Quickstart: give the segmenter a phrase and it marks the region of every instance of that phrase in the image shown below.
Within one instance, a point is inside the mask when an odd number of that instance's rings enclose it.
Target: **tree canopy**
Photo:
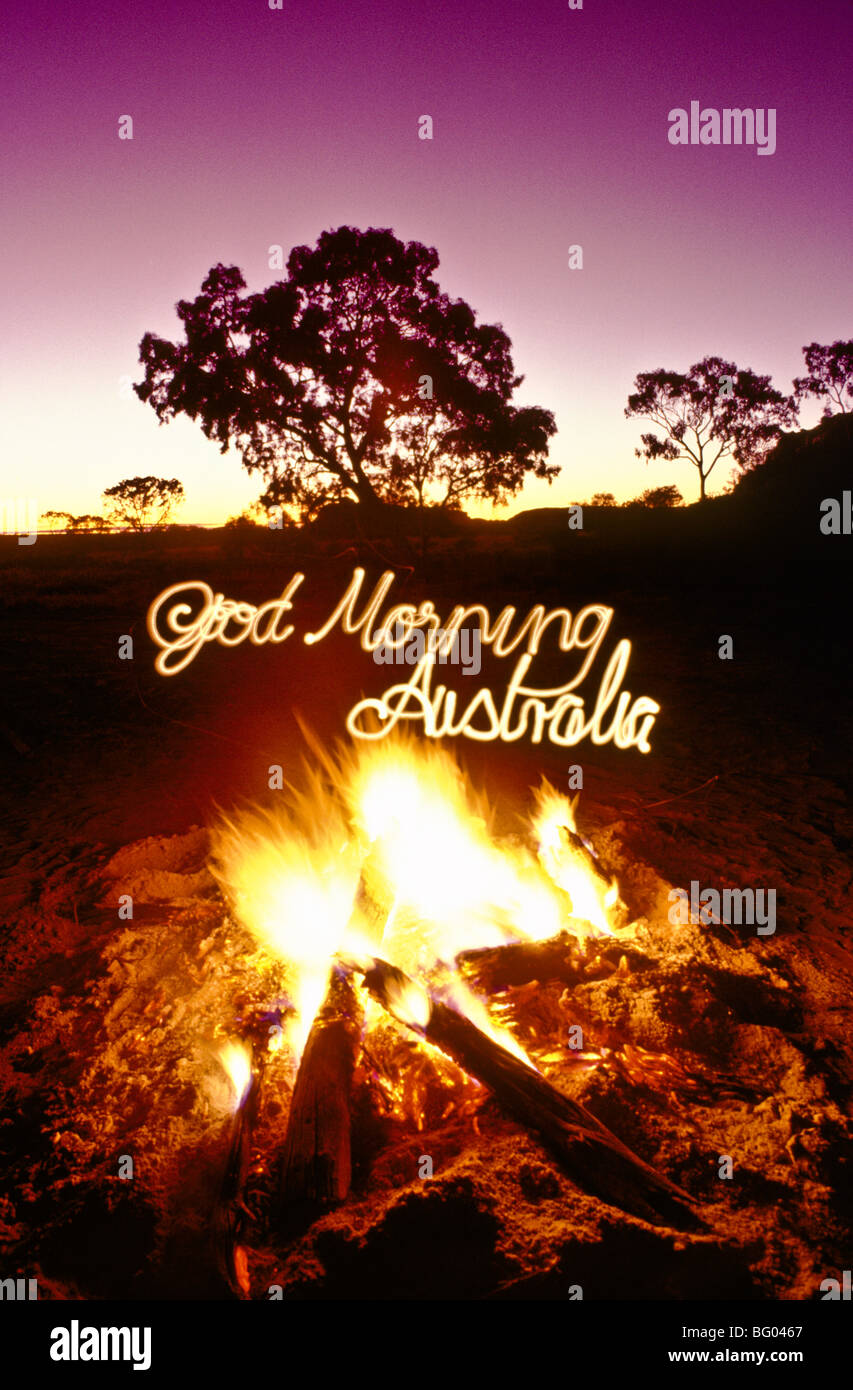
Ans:
[[[60,510],[49,510],[44,513],[44,518],[53,521],[65,523],[62,528],[56,528],[75,532],[84,531],[103,531],[107,525],[106,519],[99,515],[88,514],[76,515]]]
[[[515,373],[509,338],[499,325],[478,324],[469,305],[442,292],[433,277],[439,262],[436,251],[417,242],[401,242],[390,230],[344,227],[322,233],[315,248],[298,246],[289,254],[286,278],[255,294],[243,295],[247,283],[237,266],[216,265],[208,272],[199,295],[176,306],[186,337],[176,344],[147,332],[139,346],[146,377],[134,388],[140,399],[151,404],[162,423],[184,412],[226,451],[234,443],[249,473],[259,472],[265,483],[263,503],[294,506],[308,516],[326,501],[350,498],[370,506],[385,502],[456,507],[465,497],[505,501],[520,489],[527,475],[551,480],[559,470],[547,461],[548,443],[556,428],[552,413],[539,407],[513,405],[510,398],[523,379]]]
[[[148,475],[124,480],[105,490],[103,496],[109,507],[111,520],[137,531],[152,529],[165,525],[174,508],[184,497],[184,488],[178,479],[164,479]]]
[[[837,406],[840,413],[849,414],[853,408],[853,341],[838,340],[828,346],[813,342],[802,349],[808,375],[794,380],[795,393],[798,400],[811,396],[824,401],[823,416],[827,418],[836,413],[832,407]]]
[[[648,462],[659,459],[687,461],[699,471],[701,498],[705,499],[707,480],[719,460],[727,458],[743,471],[760,462],[786,426],[793,426],[797,417],[797,403],[772,387],[769,376],[762,376],[717,357],[707,357],[682,373],[659,369],[636,376],[634,393],[629,396],[625,416],[647,418],[661,430],[663,437],[650,432],[641,435],[643,447],[634,452]]]
[[[638,500],[641,505],[647,508],[656,509],[664,508],[668,509],[683,506],[683,497],[677,485],[670,484],[660,486],[645,490]]]

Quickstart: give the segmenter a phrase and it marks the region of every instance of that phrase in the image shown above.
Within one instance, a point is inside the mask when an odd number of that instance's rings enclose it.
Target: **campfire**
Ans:
[[[422,1132],[427,1116],[444,1120],[457,1111],[476,1121],[478,1106],[490,1094],[508,1117],[534,1134],[573,1181],[606,1201],[655,1223],[691,1228],[700,1224],[688,1192],[639,1158],[610,1128],[548,1080],[549,1067],[570,1057],[582,1071],[621,1064],[626,1073],[671,1089],[694,1084],[673,1058],[627,1047],[621,1054],[583,1041],[583,1029],[571,1024],[570,982],[629,969],[635,934],[616,879],[605,870],[590,840],[579,833],[574,802],[544,781],[512,833],[497,834],[492,809],[473,790],[451,755],[438,748],[401,740],[360,746],[334,760],[317,748],[317,760],[271,809],[252,806],[220,819],[211,837],[213,870],[235,917],[282,967],[284,992],[261,1012],[278,1016],[259,1052],[256,1018],[251,1042],[229,1040],[222,1054],[233,1080],[237,1121],[223,1200],[221,1263],[236,1293],[250,1289],[235,1212],[246,1176],[250,1102],[255,1111],[264,1053],[281,1053],[292,1085],[286,1136],[279,1157],[273,1224],[287,1235],[347,1198],[351,1188],[354,1078],[359,1074],[384,1112]],[[516,1010],[544,971],[567,981],[565,1027],[539,1035]]]
[[[47,885],[35,919],[64,946],[2,1053],[10,1106],[35,1119],[10,1157],[9,1181],[20,1198],[0,1211],[21,1274],[38,1278],[40,1296],[157,1298],[558,1297],[581,1285],[589,1297],[683,1297],[776,1295],[784,1268],[793,1297],[818,1287],[832,1252],[832,1206],[845,1184],[850,1127],[831,1090],[832,1043],[823,1070],[814,1064],[834,986],[805,987],[801,955],[713,920],[677,926],[668,911],[672,888],[640,855],[642,817],[620,822],[587,790],[579,800],[542,781],[524,794],[487,790],[434,741],[364,741],[331,754],[311,739],[304,764],[291,763],[284,787],[179,834],[132,842],[92,869],[71,867]]]

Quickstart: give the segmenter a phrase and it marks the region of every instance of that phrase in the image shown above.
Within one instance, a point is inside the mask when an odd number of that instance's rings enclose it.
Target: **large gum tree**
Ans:
[[[246,282],[238,267],[218,264],[208,274],[197,297],[176,305],[185,338],[175,343],[147,332],[139,347],[146,375],[134,388],[140,399],[151,404],[162,423],[182,413],[199,422],[207,438],[238,447],[245,467],[264,480],[263,503],[293,506],[305,517],[326,502],[350,497],[369,511],[388,503],[457,507],[466,497],[503,501],[517,493],[528,475],[551,480],[559,470],[547,461],[549,439],[556,430],[552,413],[537,406],[514,406],[511,398],[522,380],[513,367],[510,339],[499,325],[479,324],[469,305],[442,292],[434,278],[439,259],[436,251],[417,242],[402,243],[390,230],[343,227],[321,234],[316,247],[298,246],[289,254],[286,277],[255,294],[245,294]]]

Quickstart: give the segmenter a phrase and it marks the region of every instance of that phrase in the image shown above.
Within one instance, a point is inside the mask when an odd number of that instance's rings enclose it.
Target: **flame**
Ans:
[[[453,758],[441,748],[398,741],[355,751],[343,789],[350,816],[373,847],[395,896],[395,914],[386,931],[386,955],[406,970],[428,969],[438,961],[452,963],[460,951],[503,944],[509,941],[546,939],[560,931],[566,910],[525,846],[497,846],[490,830],[492,815],[484,799],[476,795]]]
[[[568,830],[572,836],[579,838],[574,813],[575,804],[544,781],[536,793],[537,809],[534,825],[539,847],[540,861],[553,882],[567,893],[571,901],[573,915],[589,922],[601,934],[612,934],[607,913],[617,905],[619,895],[618,882],[613,878],[608,886],[603,875],[599,876],[592,871],[585,856],[577,851],[564,831]]]
[[[455,977],[448,984],[443,991],[443,998],[497,1043],[535,1071],[539,1071],[520,1044],[509,1030],[496,1024],[483,1001],[471,991],[463,981]]]
[[[393,1013],[410,1025],[423,1030],[430,1016],[429,993],[444,999],[526,1064],[534,1066],[509,1030],[498,1025],[456,972],[456,957],[464,951],[556,936],[571,915],[590,922],[590,931],[608,932],[607,911],[618,895],[617,885],[602,880],[560,831],[563,825],[575,832],[572,805],[545,784],[539,795],[534,830],[539,854],[519,837],[497,839],[490,806],[470,785],[453,757],[439,746],[401,739],[359,744],[333,758],[315,746],[318,766],[305,772],[304,790],[281,792],[272,810],[251,806],[221,819],[213,832],[213,867],[236,915],[263,949],[284,962],[293,1012],[284,1025],[287,1043],[297,1061],[325,994],[333,961],[382,957],[417,982],[395,1001]],[[364,913],[364,900],[380,884],[383,910]],[[367,1011],[367,1032],[374,1026],[374,1012]]]
[[[239,919],[263,948],[286,963],[293,1012],[283,1024],[284,1037],[298,1059],[327,988],[331,959],[345,945],[347,925],[359,876],[359,857],[336,801],[315,777],[309,795],[294,794],[273,811],[250,807],[220,821],[212,835],[213,867]]]
[[[415,981],[406,977],[391,982],[388,988],[386,1001],[389,1011],[400,1021],[414,1028],[425,1029],[428,1025],[431,1013],[431,1003],[428,993]]]
[[[228,1041],[221,1046],[218,1053],[219,1059],[229,1078],[233,1089],[233,1108],[235,1112],[241,1108],[247,1097],[252,1079],[251,1064],[251,1056],[249,1050],[244,1044],[232,1041]]]

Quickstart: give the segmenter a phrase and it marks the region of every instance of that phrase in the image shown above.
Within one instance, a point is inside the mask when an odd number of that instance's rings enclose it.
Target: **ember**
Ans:
[[[288,1037],[297,1074],[281,1168],[281,1226],[285,1232],[346,1198],[351,1184],[351,1095],[361,1027],[366,1058],[381,1020],[371,999],[433,1049],[436,1076],[454,1064],[474,1082],[484,1083],[508,1112],[541,1136],[577,1181],[615,1203],[657,1222],[663,1216],[682,1225],[696,1225],[688,1194],[650,1168],[593,1116],[547,1083],[512,1031],[512,1009],[473,992],[458,967],[461,953],[570,935],[580,956],[589,941],[612,938],[620,901],[617,885],[576,830],[575,806],[543,783],[526,841],[499,839],[490,827],[491,811],[471,790],[454,761],[445,752],[401,742],[342,756],[337,763],[317,748],[320,768],[273,813],[250,808],[222,821],[213,835],[217,875],[242,922],[283,961],[294,1006]],[[331,972],[335,961],[364,976],[368,998]]]
[[[250,808],[221,820],[213,836],[213,867],[240,921],[285,964],[294,1007],[288,1037],[297,1062],[325,990],[333,958],[383,949],[389,962],[446,987],[452,978],[457,997],[492,1032],[485,1006],[471,995],[454,966],[461,951],[552,938],[571,922],[578,941],[612,933],[607,918],[617,907],[618,891],[576,833],[573,807],[545,784],[539,794],[540,811],[526,843],[495,840],[488,827],[493,814],[464,781],[456,763],[443,750],[401,742],[358,751],[308,777],[306,789],[292,789],[287,804],[273,812]],[[366,925],[365,906],[379,893],[388,903],[377,930]],[[508,1033],[500,1041],[519,1056],[524,1054]]]
[[[801,1026],[790,978],[713,926],[673,926],[668,919],[669,885],[630,855],[611,830],[593,829],[583,806],[542,782],[525,807],[490,802],[444,749],[412,740],[358,745],[333,757],[311,739],[311,761],[276,798],[221,814],[213,830],[126,846],[106,867],[105,914],[114,924],[116,903],[132,887],[135,917],[109,936],[85,1000],[40,999],[32,1025],[56,1048],[103,1030],[103,1050],[78,1053],[75,1086],[50,1101],[49,1174],[122,1160],[110,1190],[110,1240],[125,1211],[158,1211],[149,1285],[154,1296],[265,1298],[272,1287],[302,1296],[375,1284],[379,1297],[394,1296],[403,1271],[388,1256],[388,1243],[431,1242],[435,1225],[466,1223],[492,1211],[516,1254],[497,1253],[490,1215],[458,1280],[466,1296],[476,1296],[539,1268],[542,1231],[577,1256],[582,1243],[619,1245],[640,1228],[665,1269],[684,1250],[698,1288],[706,1288],[706,1251],[713,1250],[737,1290],[745,1288],[740,1240],[759,1250],[764,1210],[750,1194],[742,1134],[779,1150],[774,1181],[784,1182],[816,1159],[831,1180],[845,1141],[846,1121],[787,1039]],[[740,1195],[728,1204],[715,1178],[733,1176]],[[773,1038],[779,1064],[769,1072],[764,1036]],[[438,1277],[432,1265],[420,1280],[427,1292]],[[20,1054],[18,1075],[35,1064]]]

